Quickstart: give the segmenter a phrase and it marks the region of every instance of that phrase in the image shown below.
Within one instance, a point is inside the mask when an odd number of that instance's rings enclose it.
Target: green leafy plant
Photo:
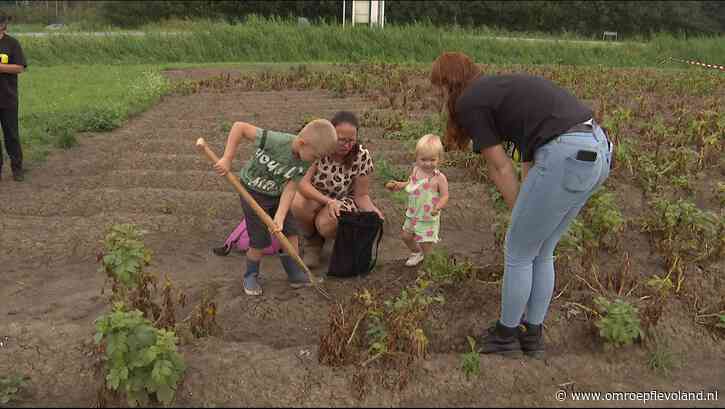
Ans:
[[[369,313],[369,317],[368,328],[366,332],[369,341],[368,352],[373,359],[382,355],[388,352],[388,333],[384,321],[384,312],[381,310],[371,310]]]
[[[652,210],[642,222],[643,230],[654,234],[660,238],[657,244],[661,251],[669,257],[688,257],[694,260],[701,260],[717,254],[718,250],[722,251],[722,233],[725,222],[722,217],[717,217],[713,212],[700,210],[693,202],[683,199],[673,201],[662,198],[657,198],[649,203]]]
[[[63,128],[59,133],[56,138],[56,144],[55,142],[56,147],[63,149],[69,149],[77,145],[78,142],[73,131],[68,128]]]
[[[471,278],[474,273],[474,267],[470,262],[466,261],[460,262],[454,257],[450,256],[445,249],[437,249],[426,256],[423,266],[423,270],[427,277],[436,282],[449,284],[456,282],[461,282]]]
[[[636,156],[635,149],[631,143],[623,139],[617,146],[614,152],[616,162],[622,164],[629,170],[630,174],[634,174],[634,166],[636,162]]]
[[[376,169],[376,174],[385,181],[391,180],[404,181],[408,179],[408,174],[406,169],[401,166],[397,166],[391,163],[383,157],[379,157],[375,159]]]
[[[604,188],[600,188],[591,197],[584,212],[584,217],[587,222],[587,226],[591,233],[586,240],[595,242],[592,245],[597,247],[605,243],[609,247],[615,247],[618,240],[617,234],[623,230],[625,223],[623,216],[616,203],[614,192],[609,192]]]
[[[665,298],[674,288],[671,278],[669,273],[666,276],[662,277],[655,275],[647,281],[647,285],[655,291],[659,296]]]
[[[388,180],[403,181],[408,180],[408,176],[406,169],[400,166],[396,166],[385,159],[381,157],[375,160],[376,166],[376,173],[383,183],[387,183]],[[403,190],[400,191],[388,192],[394,201],[400,204],[405,204],[408,200],[407,193]]]
[[[142,234],[136,226],[132,224],[117,224],[112,226],[104,241],[104,252],[98,257],[102,264],[98,271],[107,273],[111,279],[120,283],[127,288],[130,288],[138,282],[143,266],[148,265],[151,259],[151,251],[147,249],[142,241]]]
[[[715,327],[725,329],[725,314],[719,314],[718,317],[718,323],[715,324]]]
[[[422,121],[403,121],[400,130],[391,132],[385,135],[385,138],[403,140],[417,140],[425,134],[435,134],[442,137],[443,134],[446,127],[446,113],[435,113],[427,116]]]
[[[562,238],[557,250],[557,254],[570,261],[578,260],[583,264],[595,262],[600,248],[614,249],[618,247],[620,233],[624,230],[625,220],[615,201],[615,195],[604,188],[601,188],[594,193],[578,216],[571,224]]]
[[[677,366],[675,354],[670,350],[668,345],[662,343],[662,341],[657,341],[653,350],[649,352],[649,355],[647,359],[647,364],[651,370],[661,373],[665,376],[669,376],[673,368]]]
[[[630,344],[644,335],[640,325],[640,321],[637,308],[625,301],[618,299],[612,302],[602,297],[596,297],[595,302],[602,311],[600,318],[595,324],[599,331],[600,336],[605,339],[606,343],[611,346],[618,347]]]
[[[445,301],[443,297],[430,295],[428,289],[431,282],[418,277],[414,286],[402,289],[400,295],[392,299],[384,301],[381,306],[367,290],[355,295],[367,307],[367,328],[366,332],[369,358],[366,363],[388,355],[402,353],[414,359],[421,358],[427,354],[428,339],[422,327],[423,323],[427,316],[430,306],[435,303],[441,303]]]
[[[494,220],[491,226],[495,244],[499,249],[503,248],[505,241],[505,236],[510,223],[511,213],[501,194],[495,186],[489,186],[488,189],[489,196],[494,208],[495,212]]]
[[[104,253],[98,256],[101,266],[99,270],[106,273],[112,284],[112,291],[111,302],[121,302],[133,309],[141,311],[145,317],[152,321],[154,326],[167,329],[174,329],[176,322],[176,305],[184,307],[186,303],[186,295],[180,290],[176,291],[168,276],[165,277],[160,293],[161,300],[157,302],[157,295],[159,291],[159,280],[155,274],[144,271],[144,267],[149,264],[151,257],[151,251],[147,249],[142,241],[142,232],[133,224],[118,224],[112,226],[104,241]]]
[[[25,376],[14,375],[0,378],[0,404],[5,405],[17,399],[17,396],[27,385],[29,378]]]
[[[480,373],[480,356],[477,350],[476,346],[476,342],[474,338],[470,336],[467,336],[467,340],[471,351],[462,354],[462,369],[467,379],[469,379],[474,376],[478,376]]]
[[[224,134],[228,134],[231,129],[233,125],[233,122],[231,121],[226,120],[222,118],[223,119],[219,119],[218,124],[218,128],[220,132]]]
[[[718,198],[719,202],[722,207],[725,207],[725,183],[723,182],[718,182],[715,191],[716,189],[716,194]]]
[[[212,301],[206,289],[203,294],[200,302],[193,310],[188,319],[191,332],[196,338],[200,338],[220,333],[222,329],[216,320],[217,314],[217,308],[216,303]]]
[[[387,131],[399,131],[403,128],[404,124],[403,114],[399,111],[395,110],[368,110],[363,112],[360,118],[361,126],[366,127],[380,127]]]
[[[154,328],[151,322],[144,318],[139,310],[127,311],[122,303],[117,303],[111,313],[99,317],[95,322],[96,328],[95,343],[105,351],[104,362],[105,384],[108,389],[125,395],[130,406],[148,406],[152,396],[167,406],[173,401],[178,383],[185,370],[185,364],[175,348],[177,340],[174,332]]]
[[[691,185],[689,177],[686,175],[678,175],[676,176],[672,176],[670,179],[672,185],[685,190],[691,190]]]
[[[630,109],[624,108],[616,108],[611,112],[611,116],[609,116],[604,119],[603,124],[609,130],[611,135],[615,137],[621,138],[622,124],[627,124],[631,122],[633,113]]]

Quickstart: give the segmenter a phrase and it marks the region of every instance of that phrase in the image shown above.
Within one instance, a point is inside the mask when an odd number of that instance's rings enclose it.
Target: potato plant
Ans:
[[[594,324],[599,330],[599,334],[605,341],[608,346],[619,347],[628,345],[643,337],[644,334],[640,326],[640,321],[638,315],[638,309],[629,303],[620,299],[618,299],[612,302],[603,297],[599,297],[594,300],[601,312],[599,320]]]
[[[723,249],[723,226],[725,220],[712,212],[702,210],[689,200],[681,199],[674,201],[662,198],[656,198],[650,202],[651,212],[641,221],[642,229],[655,235],[658,239],[657,246],[661,252],[671,258],[677,257],[697,261],[721,254]]]
[[[123,304],[117,303],[111,313],[100,317],[95,321],[96,328],[95,343],[100,346],[104,354],[103,360],[104,384],[106,388],[124,396],[131,407],[148,406],[153,398],[167,406],[173,402],[178,383],[183,375],[186,367],[183,360],[176,350],[177,339],[174,332],[156,329],[138,310],[128,311]]]

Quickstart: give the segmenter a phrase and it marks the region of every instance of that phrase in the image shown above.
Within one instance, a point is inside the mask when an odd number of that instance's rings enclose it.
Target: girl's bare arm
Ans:
[[[440,194],[440,198],[439,202],[435,205],[435,210],[438,211],[445,208],[449,200],[449,195],[448,182],[446,177],[443,173],[439,173],[438,178],[438,190]]]

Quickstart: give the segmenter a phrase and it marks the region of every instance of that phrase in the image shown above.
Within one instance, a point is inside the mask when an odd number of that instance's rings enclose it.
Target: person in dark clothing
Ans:
[[[23,158],[19,135],[18,116],[18,95],[17,76],[24,71],[27,66],[21,46],[16,39],[6,34],[9,17],[0,12],[0,124],[4,136],[5,148],[10,158],[13,177],[16,181],[24,180]],[[0,176],[1,178],[3,160],[2,149],[0,149]]]
[[[574,95],[545,79],[525,74],[484,76],[470,58],[460,53],[443,53],[433,62],[430,81],[447,95],[448,122],[445,143],[450,148],[467,148],[471,142],[473,151],[482,155],[486,162],[488,173],[512,213],[505,241],[505,261],[500,319],[481,338],[481,353],[518,354],[540,357],[544,352],[542,328],[554,288],[554,250],[560,238],[596,189],[602,185],[609,175],[612,152],[612,147],[604,131],[592,118],[592,110],[580,102]],[[504,142],[512,143],[519,153],[522,164],[522,180],[520,189],[513,163],[503,146]]]

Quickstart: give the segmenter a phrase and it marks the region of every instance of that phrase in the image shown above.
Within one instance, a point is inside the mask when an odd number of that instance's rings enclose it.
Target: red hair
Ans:
[[[432,64],[430,80],[433,85],[445,89],[448,95],[447,104],[448,117],[444,143],[447,149],[458,150],[466,148],[471,138],[455,121],[456,115],[455,106],[458,98],[467,86],[481,75],[481,70],[467,55],[457,52],[444,52]]]

